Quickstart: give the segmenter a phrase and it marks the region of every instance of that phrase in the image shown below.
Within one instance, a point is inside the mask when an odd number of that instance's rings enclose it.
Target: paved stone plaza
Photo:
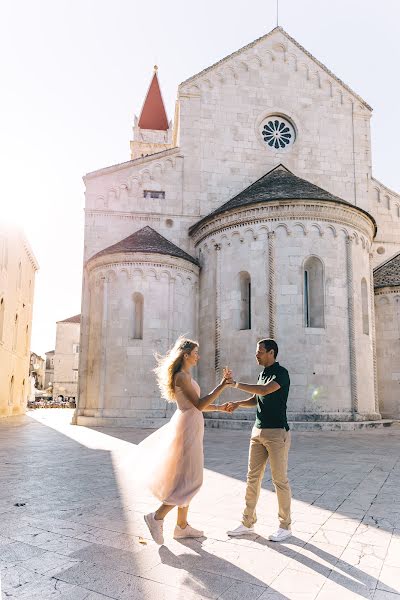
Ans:
[[[376,600],[400,600],[400,430],[397,426],[377,430],[353,432],[294,433],[290,461],[290,477],[293,493],[293,537],[282,545],[267,541],[267,535],[276,528],[276,501],[267,472],[259,505],[257,533],[242,539],[229,539],[224,532],[238,523],[243,505],[248,439],[248,432],[216,430],[206,430],[206,467],[204,487],[192,503],[191,524],[205,529],[206,539],[177,542],[171,539],[175,513],[167,517],[165,546],[159,547],[150,541],[142,516],[156,505],[154,501],[134,484],[128,472],[134,468],[135,444],[146,436],[150,431],[127,429],[90,429],[68,425],[71,411],[51,409],[32,412],[28,416],[0,421],[0,558],[2,599],[45,600],[52,598],[63,600],[188,600],[210,598],[225,600],[330,600],[354,598],[372,598]]]

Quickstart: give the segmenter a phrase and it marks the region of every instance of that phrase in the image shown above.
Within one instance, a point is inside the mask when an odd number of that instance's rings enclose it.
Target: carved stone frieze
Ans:
[[[280,201],[275,203],[271,201],[264,205],[256,205],[250,208],[238,209],[231,213],[219,215],[199,227],[191,234],[196,245],[209,236],[229,230],[235,227],[256,224],[264,224],[270,222],[275,224],[280,221],[314,221],[333,224],[353,228],[366,237],[371,243],[374,235],[374,221],[356,207],[348,206],[334,202],[318,201]]]

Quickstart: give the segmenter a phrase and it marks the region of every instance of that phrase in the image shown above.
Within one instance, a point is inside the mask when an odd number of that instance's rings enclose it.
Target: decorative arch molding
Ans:
[[[104,277],[109,283],[113,284],[122,275],[131,281],[136,279],[145,280],[149,277],[153,277],[156,281],[160,281],[161,277],[168,275],[171,280],[179,276],[192,284],[193,281],[197,281],[199,273],[199,267],[181,259],[176,259],[176,261],[171,257],[165,256],[165,260],[156,261],[148,255],[144,255],[142,260],[135,260],[137,253],[135,258],[132,254],[124,255],[119,255],[122,260],[107,261],[104,263],[103,259],[108,257],[100,257],[93,262],[93,265],[87,265],[89,277],[89,284]]]
[[[304,77],[309,84],[314,90],[324,92],[331,101],[341,105],[343,101],[357,103],[357,110],[365,111],[369,106],[363,104],[363,100],[352,91],[338,78],[320,63],[308,52],[304,48],[300,48],[295,41],[287,37],[275,40],[256,41],[243,48],[180,84],[178,91],[181,96],[196,95],[193,91],[196,86],[205,90],[207,81],[212,81],[219,85],[224,85],[239,80],[246,75],[249,68],[258,70],[262,67],[273,70],[273,65],[276,61],[287,66],[288,71],[292,72]]]
[[[296,222],[292,224],[291,231],[294,235],[300,230],[302,232],[303,236],[307,236],[308,235],[308,231],[306,226],[304,223],[300,222]],[[288,229],[288,235],[289,233],[289,227]],[[279,225],[278,227],[275,229],[278,229]]]
[[[322,238],[324,235],[324,230],[322,226],[320,224],[316,223],[311,223],[308,229],[309,233],[313,233],[314,231]]]
[[[279,236],[280,232],[285,233],[287,237],[292,236],[296,233],[296,228],[305,238],[314,229],[320,238],[324,237],[327,232],[335,239],[340,234],[343,239],[351,238],[355,245],[360,245],[368,254],[370,253],[371,245],[364,237],[359,235],[356,231],[352,231],[343,227],[338,230],[332,225],[323,223],[311,223],[309,230],[304,223],[298,222],[292,223],[278,222],[272,230],[267,225],[262,225],[258,227],[250,228],[243,231],[243,227],[237,226],[229,228],[225,228],[220,235],[200,241],[197,245],[198,250],[203,256],[211,251],[211,249],[217,246],[222,249],[235,245],[246,243],[246,239],[251,242],[261,238],[266,238],[271,231],[273,231]]]
[[[274,230],[273,230],[275,234],[280,234],[282,230],[282,232],[286,233],[287,237],[293,234],[293,230],[296,226],[300,225],[303,231],[303,232],[305,236],[305,229],[303,225],[298,223],[294,224],[292,230],[290,228],[286,223],[277,223],[279,224],[275,225]]]
[[[378,298],[386,298],[389,303],[395,296],[400,295],[400,286],[395,286],[393,287],[380,288],[376,290],[375,291],[375,297]]]

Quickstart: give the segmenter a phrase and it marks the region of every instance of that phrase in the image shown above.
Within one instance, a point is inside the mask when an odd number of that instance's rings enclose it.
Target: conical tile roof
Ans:
[[[137,252],[146,253],[155,253],[178,257],[188,261],[198,266],[198,261],[180,248],[168,240],[149,226],[147,226],[115,244],[108,247],[102,250],[89,259],[90,260],[103,256],[112,254],[121,253]]]
[[[206,216],[190,228],[190,233],[192,233],[203,223],[222,213],[259,203],[263,203],[271,201],[286,200],[294,201],[301,200],[332,201],[347,205],[360,210],[374,221],[371,215],[365,211],[336,196],[314,184],[293,174],[284,165],[280,164],[234,197]]]
[[[374,269],[374,289],[385,287],[389,287],[400,286],[400,253],[399,253],[389,259],[379,266]]]
[[[140,129],[168,131],[168,121],[164,104],[162,97],[157,74],[157,70],[155,66],[155,71],[146,96],[139,119],[138,125]]]

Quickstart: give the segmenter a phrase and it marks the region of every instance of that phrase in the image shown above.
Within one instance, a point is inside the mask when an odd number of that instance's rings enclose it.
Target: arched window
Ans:
[[[27,355],[29,351],[29,327],[27,324],[26,328],[25,347],[25,351]]]
[[[13,374],[10,381],[9,390],[9,398],[8,402],[10,406],[11,405],[13,404],[14,384],[14,378]]]
[[[5,305],[4,298],[1,298],[0,301],[0,342],[3,341],[4,323]]]
[[[249,273],[245,272],[239,272],[240,292],[240,330],[247,330],[251,329],[251,279]]]
[[[22,385],[22,389],[21,404],[24,404],[25,398],[25,379],[23,379]]]
[[[17,346],[18,332],[18,314],[16,314],[15,317],[14,328],[13,337],[12,350],[15,351]]]
[[[324,328],[324,275],[322,262],[318,257],[311,256],[305,261],[304,266],[304,317],[305,327]]]
[[[135,293],[133,296],[133,301],[134,305],[133,310],[133,339],[143,339],[143,314],[144,302],[143,295],[139,293]]]
[[[368,288],[367,283],[364,277],[361,282],[361,292],[362,314],[362,325],[363,333],[369,335],[369,325],[368,302]]]

